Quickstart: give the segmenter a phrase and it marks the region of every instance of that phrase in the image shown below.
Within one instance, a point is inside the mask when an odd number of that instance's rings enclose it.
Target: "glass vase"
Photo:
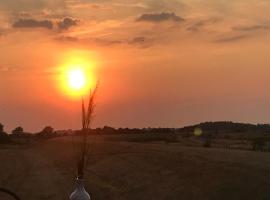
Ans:
[[[74,191],[70,196],[70,200],[90,200],[90,196],[88,192],[86,191],[84,187],[84,183],[83,179],[78,179],[77,177],[76,182],[76,186]]]

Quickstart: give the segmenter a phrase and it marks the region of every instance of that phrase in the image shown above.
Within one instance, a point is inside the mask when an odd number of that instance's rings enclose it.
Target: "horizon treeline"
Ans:
[[[189,126],[185,126],[180,128],[173,128],[165,127],[167,128],[162,127],[154,128],[150,127],[146,128],[116,128],[109,126],[105,126],[101,128],[92,128],[90,133],[95,134],[106,134],[129,133],[160,133],[189,132],[193,132],[196,128],[200,128],[205,132],[237,132],[237,133],[254,131],[255,132],[270,132],[270,124],[260,124],[242,123],[238,123],[230,121],[218,121],[216,122],[205,122]],[[23,127],[19,126],[14,128],[10,133],[5,132],[4,125],[0,122],[0,133],[5,134],[11,134],[15,135],[26,134],[49,135],[56,134],[65,135],[77,133],[79,134],[80,130],[74,130],[70,129],[64,130],[55,130],[50,126],[45,126],[41,131],[33,133],[27,132],[24,131]]]

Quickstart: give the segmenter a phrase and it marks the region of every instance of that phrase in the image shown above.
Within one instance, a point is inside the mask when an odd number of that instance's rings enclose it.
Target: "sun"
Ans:
[[[70,88],[76,90],[82,89],[85,86],[86,82],[86,75],[84,71],[82,71],[84,70],[80,68],[76,68],[74,69],[70,69],[67,73],[68,83]]]
[[[89,92],[94,86],[95,80],[93,72],[91,70],[88,65],[84,64],[70,64],[63,68],[63,72],[61,74],[61,78],[60,85],[62,89],[62,91],[69,96],[76,98],[77,97],[83,96]]]
[[[63,78],[61,82],[66,94],[70,95],[74,97],[78,96],[82,96],[88,92],[93,87],[94,77],[93,79],[93,74],[89,68],[88,65],[84,64],[70,64],[64,68]]]
[[[59,61],[58,67],[57,68],[58,72],[56,78],[57,84],[60,90],[64,95],[72,98],[77,99],[88,94],[96,85],[97,81],[97,70],[96,57],[91,55],[87,50],[87,52],[83,51],[74,51],[76,50],[70,52],[66,52]]]

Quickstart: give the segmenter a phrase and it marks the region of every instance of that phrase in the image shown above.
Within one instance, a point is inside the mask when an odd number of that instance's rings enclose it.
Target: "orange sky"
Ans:
[[[213,0],[132,0],[128,1],[122,0],[14,0],[0,2],[0,121],[9,131],[20,125],[27,131],[40,131],[46,124],[58,129],[80,128],[80,99],[70,98],[59,86],[60,68],[74,58],[82,58],[90,64],[93,77],[100,80],[94,126],[135,127],[178,127],[204,121],[228,120],[255,123],[268,123],[270,114],[270,95],[268,91],[270,67],[269,44],[270,19],[269,14],[270,2],[266,0],[237,0],[233,1]]]

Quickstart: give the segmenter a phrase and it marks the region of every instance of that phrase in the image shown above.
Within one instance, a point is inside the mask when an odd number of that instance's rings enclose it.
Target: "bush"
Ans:
[[[211,148],[212,143],[211,139],[206,139],[203,145],[203,147],[210,148]]]
[[[45,138],[49,138],[57,136],[56,135],[56,133],[55,133],[53,128],[50,126],[46,126],[42,131],[37,134],[38,137]]]
[[[19,126],[20,127],[15,128],[12,132],[12,134],[22,134],[24,130],[23,129],[23,128]]]
[[[265,145],[265,141],[264,138],[256,138],[252,140],[252,150],[255,151],[264,151],[266,143]]]
[[[1,134],[4,130],[4,125],[0,123],[0,132]]]
[[[207,134],[204,135],[205,141],[203,145],[204,146],[202,147],[211,148],[212,144],[212,140],[213,138],[211,133]]]
[[[0,123],[0,144],[10,143],[11,141],[11,140],[8,135],[8,134],[4,132],[4,125]]]

